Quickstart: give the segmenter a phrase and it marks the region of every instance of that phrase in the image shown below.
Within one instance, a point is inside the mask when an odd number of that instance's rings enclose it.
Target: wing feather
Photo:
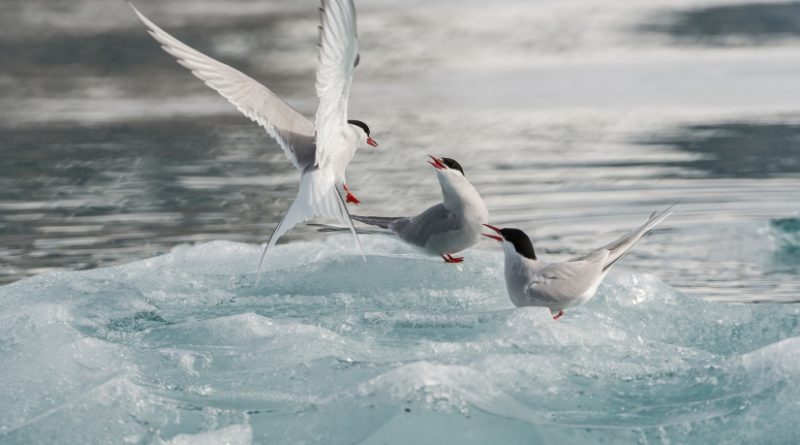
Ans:
[[[314,124],[263,85],[243,73],[208,56],[186,45],[156,25],[131,5],[134,11],[147,28],[150,35],[161,44],[164,51],[176,58],[178,63],[186,68],[234,105],[243,114],[263,127],[279,144],[296,168],[302,170],[315,162]]]
[[[319,104],[316,116],[317,165],[324,167],[330,163],[331,157],[344,143],[343,129],[347,128],[347,112],[349,95],[358,55],[357,30],[355,8],[352,0],[323,0],[321,10],[321,19],[316,86]]]

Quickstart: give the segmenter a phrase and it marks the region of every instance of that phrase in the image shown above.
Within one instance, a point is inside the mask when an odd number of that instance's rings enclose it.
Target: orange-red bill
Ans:
[[[431,161],[427,161],[435,168],[441,170],[446,168],[447,167],[443,164],[441,159],[431,155],[428,156],[433,160]]]
[[[488,238],[490,238],[499,242],[503,242],[503,238],[497,235],[487,234],[482,234],[482,236],[484,236]]]
[[[482,224],[486,227],[498,233],[500,233],[502,229],[499,228],[488,224]]]
[[[368,136],[367,143],[367,144],[378,149],[379,145],[373,138],[369,137]]]

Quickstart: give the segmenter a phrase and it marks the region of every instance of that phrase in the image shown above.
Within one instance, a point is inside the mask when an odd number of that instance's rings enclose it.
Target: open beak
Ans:
[[[428,156],[432,159],[432,161],[428,161],[433,167],[439,170],[442,170],[447,168],[443,163],[441,159],[431,155]]]
[[[367,144],[378,149],[379,145],[373,138],[369,137],[367,139]]]
[[[502,237],[498,235],[488,234],[481,234],[484,236],[495,240],[499,242],[503,242],[503,238]],[[501,229],[487,224],[482,224],[486,227],[494,231],[499,234],[500,234]]]

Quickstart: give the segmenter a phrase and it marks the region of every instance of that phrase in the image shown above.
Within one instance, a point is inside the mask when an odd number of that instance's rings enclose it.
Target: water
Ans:
[[[793,443],[800,437],[790,421],[797,413],[797,308],[800,292],[800,144],[799,2],[749,4],[742,1],[571,1],[431,2],[359,1],[362,62],[352,92],[351,117],[367,121],[382,149],[361,149],[347,174],[364,214],[401,215],[418,211],[439,199],[436,179],[424,160],[429,153],[457,158],[486,201],[496,225],[520,227],[532,235],[540,256],[557,260],[587,251],[639,224],[651,212],[678,200],[677,213],[616,267],[596,299],[553,324],[542,310],[512,310],[499,274],[501,257],[489,241],[468,252],[463,268],[417,256],[389,239],[366,237],[367,265],[352,252],[351,240],[300,227],[267,264],[273,271],[259,287],[252,283],[259,243],[263,243],[295,195],[297,175],[273,141],[159,50],[124,3],[107,0],[5,0],[0,26],[0,283],[1,338],[0,401],[0,441],[14,443],[220,443],[375,443],[440,442],[457,436],[464,443],[506,442]],[[315,2],[278,1],[137,1],[138,8],[178,37],[261,80],[309,116],[314,113]]]

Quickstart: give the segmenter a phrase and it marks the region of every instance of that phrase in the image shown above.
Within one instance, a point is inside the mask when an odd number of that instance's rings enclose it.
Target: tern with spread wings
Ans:
[[[339,185],[346,194],[346,202],[359,203],[347,186],[345,170],[359,147],[365,144],[377,147],[377,143],[371,138],[369,126],[360,121],[347,119],[348,101],[354,71],[360,60],[357,37],[355,8],[352,0],[322,0],[321,19],[316,77],[316,90],[319,100],[315,124],[305,117],[263,85],[239,71],[207,56],[181,42],[156,25],[131,5],[154,39],[183,66],[232,103],[238,110],[261,126],[277,141],[293,164],[301,173],[299,192],[293,203],[274,231],[261,257],[286,233],[296,225],[316,217],[333,218],[350,227],[357,244],[361,247],[344,199],[339,192]]]

